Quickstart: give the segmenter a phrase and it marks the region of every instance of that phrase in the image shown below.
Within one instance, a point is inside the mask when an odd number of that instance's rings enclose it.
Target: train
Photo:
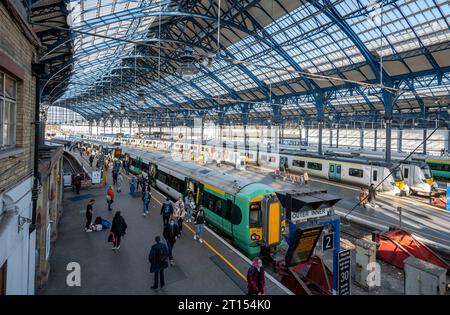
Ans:
[[[196,205],[203,205],[206,222],[230,238],[233,244],[243,252],[247,257],[252,258],[259,256],[262,249],[278,246],[282,239],[286,224],[284,211],[276,195],[276,190],[268,185],[223,173],[189,162],[175,160],[171,157],[148,151],[122,146],[122,155],[128,157],[131,163],[131,171],[137,174],[143,174],[149,178],[151,185],[174,199],[185,196],[188,190],[194,193]],[[84,146],[91,145],[97,148],[110,144],[84,138]]]
[[[373,184],[380,191],[393,195],[408,195],[413,192],[420,190],[426,193],[430,193],[429,185],[424,181],[421,169],[413,165],[409,171],[407,183],[402,173],[403,167],[377,159],[331,156],[324,156],[301,150],[282,150],[278,147],[266,147],[262,151],[259,145],[250,145],[247,151],[240,143],[233,143],[231,147],[211,145],[192,144],[177,142],[170,142],[153,139],[114,139],[108,138],[108,143],[116,142],[137,147],[169,152],[182,152],[192,155],[192,159],[198,160],[199,155],[208,156],[212,160],[228,162],[239,167],[247,163],[273,169],[277,169],[281,167],[287,168],[294,173],[307,171],[310,175],[328,180],[367,187]],[[413,190],[408,186],[412,184]],[[95,139],[95,136],[90,136]]]

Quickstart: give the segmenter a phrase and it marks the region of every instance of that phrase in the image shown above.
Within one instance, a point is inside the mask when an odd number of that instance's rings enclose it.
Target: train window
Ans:
[[[349,176],[363,178],[363,170],[361,169],[349,168]]]
[[[222,212],[222,217],[227,220],[230,221],[231,221],[232,213],[232,201],[230,200],[222,201],[227,203],[222,207],[223,214]]]
[[[378,171],[377,170],[373,170],[373,179],[371,180],[376,181],[377,181],[377,177]]]
[[[334,173],[334,166],[332,163],[330,166],[330,172],[333,173]]]
[[[406,180],[409,176],[409,170],[410,169],[406,168],[404,170],[404,177]]]
[[[292,166],[300,167],[304,168],[305,166],[305,161],[297,160],[293,160],[292,164],[294,165]]]
[[[262,219],[261,204],[260,202],[250,203],[249,222],[250,227],[261,227],[262,225]]]
[[[174,189],[179,192],[183,193],[184,191],[184,182],[181,180],[173,176],[169,175],[167,175],[168,179],[168,183],[169,187],[170,187]]]
[[[230,220],[233,225],[238,225],[241,223],[242,219],[242,211],[239,206],[235,205],[233,205],[231,216],[231,220]]]
[[[317,170],[321,171],[322,169],[322,164],[320,163],[312,162],[308,162],[307,167],[308,169]]]
[[[157,180],[161,181],[162,183],[166,184],[167,178],[167,174],[159,170],[158,169],[157,176]]]
[[[222,216],[222,200],[208,192],[204,191],[202,201],[202,205],[211,211],[220,216]]]

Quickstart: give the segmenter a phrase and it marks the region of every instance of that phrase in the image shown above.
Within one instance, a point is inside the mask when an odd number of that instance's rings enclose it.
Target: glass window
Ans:
[[[378,174],[377,170],[374,170],[373,173],[373,181],[377,181],[377,174]]]
[[[304,168],[305,166],[305,161],[297,160],[293,160],[293,166],[300,167]]]
[[[349,176],[362,178],[363,176],[363,170],[361,169],[349,168]]]
[[[322,169],[322,165],[321,163],[309,162],[308,163],[308,169],[317,170],[321,171]]]
[[[16,93],[16,88],[17,82],[3,73],[0,72],[0,148],[10,147],[15,145],[16,131],[16,105],[15,101],[17,96]]]
[[[167,174],[159,170],[158,169],[157,178],[158,180],[165,184],[166,184],[167,178]]]
[[[261,215],[262,217],[261,208],[261,203],[259,202],[255,202],[257,203],[252,203],[250,204],[249,223],[250,227],[261,227],[262,225],[262,220]]]
[[[5,75],[5,80],[4,78],[5,84],[5,95],[6,97],[11,99],[16,100],[16,81],[9,77]]]
[[[404,178],[407,178],[405,179],[409,178],[409,170],[410,169],[406,168],[404,170]]]

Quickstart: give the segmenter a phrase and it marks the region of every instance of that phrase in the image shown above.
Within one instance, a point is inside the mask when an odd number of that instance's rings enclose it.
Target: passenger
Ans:
[[[261,259],[257,257],[253,259],[252,265],[249,269],[247,273],[247,279],[248,295],[263,295],[265,287],[265,274]]]
[[[122,175],[119,171],[117,178],[117,184],[116,188],[118,193],[122,192],[121,191],[122,185],[124,180]]]
[[[359,199],[359,203],[360,203],[362,207],[366,208],[368,194],[366,189],[362,187],[360,189]]]
[[[375,203],[377,195],[376,188],[375,189],[374,184],[371,184],[369,188],[369,195],[368,200],[371,206],[375,207],[376,205]]]
[[[121,215],[121,211],[117,211],[114,216],[113,221],[112,219],[111,231],[114,235],[114,240],[112,250],[118,250],[120,249],[120,245],[121,237],[125,235],[126,233],[127,225],[124,219]]]
[[[90,155],[89,158],[89,162],[91,169],[93,167],[94,155]]]
[[[186,210],[186,221],[188,222],[192,222],[192,213],[193,209],[195,206],[193,195],[192,191],[189,191],[185,197],[185,201],[184,203]]]
[[[151,198],[150,191],[146,189],[143,194],[142,198],[143,204],[143,216],[146,217],[144,216],[148,215],[149,210],[149,206]]]
[[[92,230],[90,227],[92,222],[93,212],[93,206],[95,202],[96,201],[92,199],[88,202],[86,210],[86,217],[85,232],[92,232]]]
[[[143,182],[143,177],[141,173],[138,177],[137,181],[137,185],[136,189],[138,192],[140,185],[142,188]]]
[[[160,236],[156,236],[155,239],[156,244],[152,246],[149,254],[148,259],[151,265],[149,270],[154,273],[154,285],[150,288],[154,289],[158,289],[158,281],[160,277],[160,288],[163,288],[165,284],[164,277],[164,269],[168,267],[167,259],[169,254],[166,245],[160,242],[161,241]]]
[[[203,233],[204,221],[204,215],[203,208],[201,205],[199,211],[197,211],[196,218],[194,223],[196,232],[194,236],[194,240],[199,240],[200,243],[203,243],[203,240],[201,239],[202,231]]]
[[[77,174],[74,179],[74,184],[77,196],[78,194],[79,196],[81,185],[81,178],[80,174]]]
[[[178,201],[175,204],[174,216],[177,221],[178,226],[179,230],[178,237],[181,237],[181,235],[183,227],[183,221],[186,214],[185,208],[182,197],[180,196]]]
[[[112,186],[109,186],[107,193],[107,197],[108,211],[110,211],[112,210],[111,205],[114,201],[114,196],[115,198],[114,190],[113,192]]]
[[[162,205],[160,213],[163,217],[163,224],[164,226],[168,224],[169,223],[169,219],[173,213],[173,206],[169,198],[170,197],[167,197],[165,202]]]
[[[137,180],[135,176],[132,176],[132,177],[129,183],[129,188],[130,192],[129,192],[132,196],[135,192],[137,182]]]
[[[169,224],[164,225],[163,235],[167,243],[167,245],[169,253],[169,258],[171,266],[175,265],[174,264],[173,255],[173,250],[179,231],[178,226],[173,218],[171,218]]]
[[[116,170],[113,169],[112,171],[113,185],[116,185],[117,184],[117,180],[118,172],[117,174]]]
[[[309,176],[307,172],[305,171],[303,175],[303,177],[305,185],[308,185],[309,180]]]

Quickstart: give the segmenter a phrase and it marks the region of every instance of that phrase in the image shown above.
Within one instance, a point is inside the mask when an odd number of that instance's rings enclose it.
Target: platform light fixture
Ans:
[[[125,106],[122,104],[120,107],[120,114],[123,115],[125,114]]]

